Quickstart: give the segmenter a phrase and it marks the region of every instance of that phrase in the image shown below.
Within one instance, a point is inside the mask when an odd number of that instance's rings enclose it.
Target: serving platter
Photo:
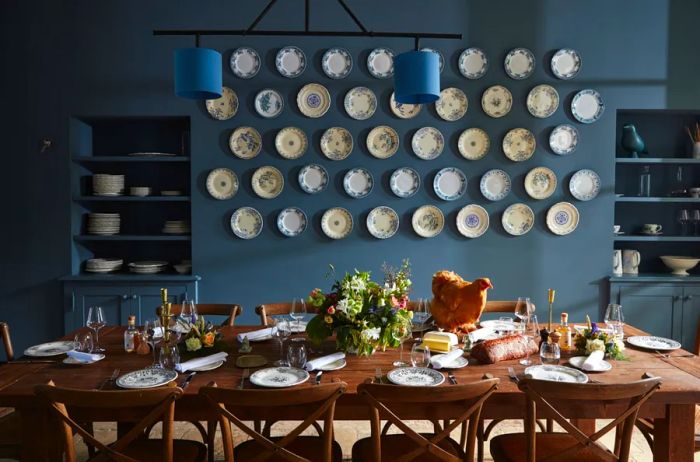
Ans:
[[[255,128],[247,126],[243,126],[235,129],[230,136],[229,141],[229,148],[234,155],[242,159],[251,159],[255,157],[260,153],[262,145],[262,139],[260,134]]]
[[[304,53],[300,48],[293,46],[286,46],[278,51],[275,62],[276,68],[281,75],[288,78],[295,78],[302,74],[306,67],[306,57]]]
[[[322,230],[327,237],[337,240],[347,237],[351,232],[353,228],[353,220],[352,216],[348,210],[340,207],[336,207],[326,210],[322,216],[321,221]]]
[[[524,375],[530,375],[533,379],[559,382],[578,383],[587,383],[589,379],[586,374],[576,369],[564,366],[556,365],[536,365],[527,367],[524,371]]]
[[[445,65],[445,60],[443,54],[438,50],[433,48],[425,47],[424,47],[419,50],[422,51],[435,53],[438,57],[439,61],[439,72],[442,73],[444,69]]]
[[[402,167],[395,170],[392,174],[389,182],[391,191],[398,197],[407,198],[412,196],[420,189],[420,176],[417,171],[409,167]]]
[[[116,385],[121,388],[130,389],[146,389],[158,387],[174,381],[178,375],[177,371],[161,368],[150,368],[140,370],[132,371],[117,378]]]
[[[282,210],[277,217],[277,226],[279,231],[286,237],[296,237],[303,233],[307,226],[307,217],[304,211],[296,207],[289,207]]]
[[[373,189],[374,183],[373,177],[367,169],[361,168],[353,168],[346,173],[343,179],[343,187],[346,193],[351,197],[357,199],[363,198],[369,195]]]
[[[330,160],[342,160],[348,157],[351,153],[354,145],[352,136],[348,130],[342,127],[331,127],[324,132],[320,141],[320,146],[323,154]]]
[[[254,77],[259,71],[261,67],[261,60],[256,50],[248,47],[239,47],[233,51],[230,60],[230,67],[233,73],[238,77],[244,79],[249,79]]]
[[[322,57],[321,63],[323,72],[330,78],[335,79],[343,79],[349,75],[353,67],[353,62],[351,54],[346,49],[338,47],[334,47],[327,50]]]
[[[302,114],[310,118],[319,118],[326,114],[331,105],[330,95],[327,89],[323,85],[316,83],[311,83],[304,86],[297,95],[297,106]]]
[[[564,48],[556,51],[551,60],[551,70],[555,77],[564,80],[569,80],[574,78],[579,72],[581,68],[582,62],[580,55],[576,50],[569,48]]]
[[[532,52],[528,49],[520,47],[522,48],[515,48],[508,53],[504,61],[505,70],[509,77],[516,80],[522,80],[528,78],[534,72],[535,64],[535,58]]]
[[[221,97],[214,99],[208,99],[205,104],[207,111],[211,117],[217,120],[227,120],[233,117],[237,112],[239,105],[239,101],[235,92],[230,87],[222,86],[222,93]]]
[[[443,151],[445,142],[442,133],[437,129],[433,127],[422,127],[412,136],[412,149],[419,158],[426,160],[432,160],[438,157]]]
[[[433,186],[435,193],[440,199],[448,201],[453,201],[461,197],[466,192],[467,182],[466,176],[460,169],[453,167],[447,167],[438,171],[434,177]]]
[[[488,229],[490,223],[488,212],[481,206],[474,204],[469,204],[461,209],[457,215],[456,222],[458,231],[464,236],[470,238],[477,238],[483,235]]]
[[[569,182],[569,189],[571,194],[577,199],[583,201],[588,201],[594,199],[599,194],[601,187],[601,183],[600,178],[597,173],[589,169],[583,169],[574,173]]]
[[[257,93],[254,103],[255,109],[258,114],[265,118],[274,118],[278,116],[282,113],[284,106],[284,100],[281,94],[276,90],[270,88],[266,88]]]
[[[422,367],[402,367],[389,371],[386,378],[393,384],[407,386],[437,386],[441,384],[445,381],[444,375],[438,371],[433,369]]]
[[[527,108],[531,115],[538,118],[547,118],[553,115],[559,107],[559,95],[556,89],[550,85],[542,84],[536,86],[529,92],[526,103]]]
[[[394,67],[393,60],[395,55],[393,51],[387,48],[375,48],[369,53],[367,60],[367,67],[370,74],[376,78],[383,79],[387,79],[393,77],[394,71]]]
[[[527,194],[534,199],[538,199],[539,200],[548,198],[555,192],[557,184],[557,178],[555,173],[551,169],[544,167],[536,167],[529,171],[525,178],[524,184]]]
[[[399,137],[397,132],[392,128],[386,125],[381,125],[372,129],[367,136],[366,143],[368,149],[371,155],[379,159],[385,159],[391,157],[398,151],[399,145]]]
[[[505,198],[510,193],[512,185],[511,183],[511,179],[507,172],[500,169],[493,169],[488,171],[481,177],[480,184],[480,191],[485,198],[492,201],[499,201]]]
[[[568,155],[575,151],[579,140],[579,134],[577,129],[571,125],[567,124],[563,124],[555,127],[552,131],[549,138],[549,143],[550,147],[555,154],[562,155]]]
[[[302,157],[305,153],[308,147],[308,142],[307,137],[303,130],[297,127],[285,127],[278,132],[275,138],[275,148],[282,158],[293,160]]]
[[[327,186],[329,182],[329,176],[327,171],[323,166],[316,164],[310,164],[303,167],[300,171],[298,177],[299,186],[305,193],[314,194],[322,192]]]
[[[422,106],[421,104],[417,104],[399,103],[395,100],[395,92],[392,92],[390,99],[390,108],[393,114],[402,119],[410,119],[415,117],[421,112]]]
[[[577,93],[572,100],[571,105],[571,112],[575,119],[582,123],[588,124],[593,123],[600,119],[604,113],[605,107],[602,97],[596,90],[586,89]]]
[[[55,341],[32,346],[23,351],[25,356],[36,357],[48,357],[62,355],[74,348],[74,342],[70,341]]]
[[[459,72],[465,77],[469,79],[478,79],[484,76],[488,69],[488,60],[484,51],[478,48],[472,47],[464,50],[460,55],[458,61]]]
[[[262,166],[253,173],[252,180],[252,187],[254,192],[260,197],[266,199],[272,199],[280,195],[284,187],[284,178],[281,172],[276,168],[272,166]]]
[[[365,120],[370,118],[375,112],[377,108],[377,99],[375,93],[367,87],[360,86],[353,88],[346,93],[344,100],[344,108],[348,115],[354,119],[359,120]]]
[[[644,349],[664,351],[671,351],[680,349],[682,345],[678,342],[674,340],[656,336],[630,336],[625,340],[631,345]]]
[[[509,113],[512,107],[513,99],[511,92],[506,87],[499,85],[494,85],[485,90],[482,96],[482,110],[488,115],[493,118],[499,118],[503,117]]]
[[[548,211],[546,217],[546,223],[551,232],[557,235],[567,235],[573,232],[578,226],[580,217],[578,209],[572,204],[568,202],[560,202],[553,205]]]
[[[520,236],[525,234],[531,230],[534,225],[534,213],[530,207],[522,203],[517,203],[510,206],[503,212],[502,223],[504,230],[509,234],[516,236]]]
[[[454,87],[450,87],[442,90],[440,94],[440,98],[435,102],[435,108],[437,113],[443,120],[450,121],[455,121],[461,119],[466,113],[468,109],[468,100],[466,95],[461,89]]]
[[[288,388],[306,382],[310,376],[308,372],[302,369],[290,367],[275,367],[273,368],[267,368],[255,371],[250,377],[250,382],[255,385],[267,388]]]
[[[418,208],[412,215],[412,226],[417,235],[426,238],[431,238],[440,234],[444,227],[444,215],[440,209],[431,205],[425,205]]]
[[[486,156],[490,147],[490,140],[488,134],[483,129],[477,128],[468,128],[461,133],[458,142],[458,150],[463,157],[469,160],[478,160]]]
[[[242,239],[251,239],[256,237],[261,233],[263,226],[263,222],[262,215],[255,209],[251,207],[242,207],[233,212],[230,222],[231,229],[236,236]]]
[[[521,162],[530,159],[534,154],[536,147],[536,141],[532,132],[524,128],[516,128],[509,131],[503,139],[502,146],[504,154],[511,160],[517,162]]]
[[[226,200],[232,198],[237,192],[239,187],[239,183],[236,173],[227,168],[218,168],[211,171],[207,177],[206,184],[207,190],[212,197],[219,200]]]
[[[395,235],[399,228],[399,217],[395,210],[386,206],[380,206],[371,210],[367,217],[366,223],[369,233],[373,236],[379,239],[386,239]]]

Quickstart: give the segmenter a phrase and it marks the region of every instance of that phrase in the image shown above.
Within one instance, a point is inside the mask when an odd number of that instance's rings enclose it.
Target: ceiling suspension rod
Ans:
[[[248,33],[252,31],[257,25],[265,16],[276,2],[278,0],[270,0],[266,7],[260,13],[246,30]]]
[[[353,20],[356,24],[363,32],[367,32],[367,30],[357,17],[351,10],[344,0],[338,0],[338,1],[342,7],[343,7],[346,12]]]
[[[309,32],[309,21],[310,9],[309,0],[305,0],[305,31],[308,32]]]
[[[463,38],[462,34],[436,33],[408,32],[386,32],[364,31],[316,31],[294,30],[238,30],[216,29],[204,29],[200,30],[192,29],[164,29],[162,30],[154,30],[152,35],[159,36],[249,36],[307,36],[330,37],[370,37],[393,38],[432,39],[443,39],[460,40]]]

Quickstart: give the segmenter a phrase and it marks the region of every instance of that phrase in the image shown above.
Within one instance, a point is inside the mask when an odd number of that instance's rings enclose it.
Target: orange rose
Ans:
[[[205,347],[211,347],[214,345],[215,339],[215,335],[213,332],[209,332],[205,334],[204,334],[202,338],[202,342]]]
[[[329,308],[328,306],[327,312],[329,315],[333,315],[335,312],[335,308],[334,306],[330,306]]]

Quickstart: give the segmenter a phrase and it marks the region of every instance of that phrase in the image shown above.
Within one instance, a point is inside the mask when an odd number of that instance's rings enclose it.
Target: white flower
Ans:
[[[350,286],[351,290],[358,292],[364,291],[366,287],[365,281],[359,278],[355,277],[353,277],[350,282]]]
[[[362,335],[365,339],[372,340],[378,340],[381,332],[381,329],[378,327],[374,327],[376,328],[372,328],[366,329],[362,331]]]
[[[336,311],[341,311],[339,312],[347,313],[348,309],[348,300],[346,299],[341,299],[336,305]]]
[[[605,351],[605,344],[602,340],[598,339],[594,340],[587,340],[586,347],[586,352],[590,354],[594,351]]]
[[[614,339],[614,344],[618,351],[624,351],[625,347],[624,343],[621,339],[617,338]]]

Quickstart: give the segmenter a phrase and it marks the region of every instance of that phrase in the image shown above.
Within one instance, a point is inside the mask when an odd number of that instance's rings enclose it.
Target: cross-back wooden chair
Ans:
[[[581,384],[554,382],[524,378],[519,381],[518,386],[526,395],[526,408],[525,433],[499,435],[491,440],[491,454],[495,462],[524,461],[528,462],[545,461],[551,462],[562,461],[609,462],[618,461],[625,462],[629,459],[631,439],[635,421],[640,408],[656,391],[661,386],[661,379],[657,377],[623,384]],[[587,402],[612,406],[622,406],[626,409],[616,418],[599,430],[589,436],[569,421],[557,408],[564,404],[575,405],[584,409]],[[541,409],[552,415],[554,419],[566,432],[557,432],[535,433],[536,412]],[[613,430],[617,430],[615,451],[610,451],[599,442],[599,438]]]
[[[0,408],[0,458],[6,458],[20,460],[20,424],[18,414],[11,408]],[[0,334],[8,363],[14,360],[14,352],[11,338],[9,325],[5,322],[0,322]]]
[[[76,454],[73,438],[74,432],[82,437],[84,441],[95,447],[97,454],[92,460],[97,461],[111,460],[119,462],[154,461],[172,462],[177,461],[203,461],[206,456],[206,446],[196,441],[173,439],[173,420],[176,400],[181,396],[182,390],[173,386],[144,390],[107,391],[58,388],[51,382],[46,385],[40,385],[35,388],[35,393],[46,402],[57,426],[57,432],[62,440],[66,462],[76,462]],[[128,415],[135,420],[133,427],[113,443],[106,445],[99,441],[74,418],[73,413],[79,413],[84,418],[89,416],[91,410],[96,408],[124,413],[124,408],[128,408]],[[156,422],[162,422],[162,439],[147,439],[144,430]]]
[[[266,461],[308,462],[313,461],[334,462],[342,460],[342,450],[333,437],[333,422],[336,400],[345,392],[346,384],[341,381],[309,387],[283,390],[246,390],[219,388],[214,384],[200,389],[200,394],[206,398],[218,414],[222,435],[225,461],[257,462]],[[245,424],[243,420],[267,419],[281,414],[287,415],[290,419],[303,421],[283,437],[272,437],[259,432]],[[319,436],[299,436],[302,432],[313,424],[318,420],[324,420],[323,434]],[[244,442],[233,448],[232,425],[253,439]]]
[[[286,315],[290,313],[292,306],[292,302],[284,302],[282,303],[269,303],[256,306],[255,311],[258,315],[262,326],[269,326],[275,323],[273,321],[270,317],[280,315]]]
[[[237,304],[196,304],[197,313],[201,315],[228,316],[222,323],[222,326],[235,326],[235,319],[242,314],[242,307]],[[178,316],[182,310],[182,304],[173,304],[171,307],[171,313]],[[156,308],[156,315],[160,317],[161,310],[160,306]]]
[[[472,461],[475,453],[477,426],[483,404],[496,389],[500,379],[492,378],[466,384],[435,388],[420,388],[381,384],[365,383],[358,386],[358,393],[370,407],[371,437],[361,439],[354,444],[352,450],[352,461],[384,461],[399,462],[418,461],[422,462],[445,461],[449,462]],[[433,434],[419,434],[404,421],[417,415],[426,415],[436,428]],[[459,413],[458,417],[441,427],[433,417],[444,411],[455,411]],[[399,434],[385,434],[381,429],[381,420],[386,420],[403,432]],[[458,443],[450,438],[450,433],[459,426],[469,429],[463,433],[464,441]]]

